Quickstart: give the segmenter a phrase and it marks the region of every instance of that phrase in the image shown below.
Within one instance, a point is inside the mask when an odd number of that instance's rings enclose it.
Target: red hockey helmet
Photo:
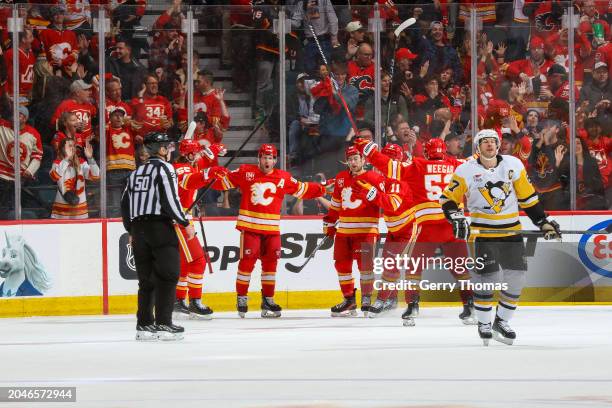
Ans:
[[[349,145],[345,150],[345,157],[347,160],[350,156],[357,155],[361,155],[361,154],[358,149],[353,145]]]
[[[391,143],[389,143],[382,149],[381,153],[394,160],[398,160],[401,161],[403,157],[403,151],[402,149],[399,145]]]
[[[263,155],[272,155],[275,159],[278,155],[276,147],[272,144],[262,144],[260,148],[258,153],[258,157],[260,157]]]
[[[199,152],[203,149],[202,148],[199,143],[194,140],[189,139],[185,139],[179,142],[179,152],[181,156],[186,156],[189,154],[194,154]]]
[[[425,145],[425,152],[428,159],[433,160],[438,160],[443,158],[446,152],[446,145],[443,139],[437,138],[431,138]]]

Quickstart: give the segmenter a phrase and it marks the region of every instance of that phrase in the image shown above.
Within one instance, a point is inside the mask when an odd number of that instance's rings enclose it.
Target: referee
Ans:
[[[144,144],[150,155],[150,159],[130,174],[121,204],[123,223],[130,236],[139,283],[136,340],[181,340],[184,336],[184,327],[172,325],[172,313],[180,267],[178,240],[175,230],[174,223],[184,226],[189,240],[195,236],[193,227],[186,218],[178,199],[176,174],[172,165],[168,161],[175,145],[165,133],[148,133],[144,139]]]

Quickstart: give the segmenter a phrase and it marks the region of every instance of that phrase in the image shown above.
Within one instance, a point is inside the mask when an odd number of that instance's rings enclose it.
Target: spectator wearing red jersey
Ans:
[[[213,84],[214,78],[212,72],[205,70],[198,71],[196,86],[197,89],[194,96],[194,112],[203,111],[206,115],[209,123],[215,130],[215,137],[220,141],[225,130],[229,127],[230,121],[230,117],[228,109],[224,99],[225,89],[214,89]]]
[[[597,162],[605,189],[608,202],[612,203],[612,138],[602,131],[602,127],[598,118],[586,118],[584,125],[587,135],[585,140],[589,153]]]
[[[26,30],[19,33],[19,45],[18,49],[19,57],[19,96],[27,105],[31,100],[31,94],[34,78],[34,66],[36,58],[32,50],[32,42],[34,38],[31,30]],[[9,96],[13,96],[13,69],[14,47],[6,51],[4,60],[6,64],[7,80],[7,92]]]
[[[135,139],[131,130],[124,122],[126,115],[124,110],[120,107],[116,107],[109,113],[110,121],[110,126],[106,129],[107,159],[107,191],[108,197],[107,216],[112,217],[119,217],[121,213],[120,205],[122,192],[125,187],[125,182],[131,171],[135,169]]]
[[[355,61],[348,61],[348,72],[347,79],[348,83],[357,89],[359,93],[359,101],[356,110],[356,115],[357,119],[363,119],[365,112],[365,102],[374,92],[375,70],[373,60],[374,52],[372,47],[366,43],[362,43],[359,47],[356,54]]]
[[[106,110],[105,115],[105,120],[108,125],[110,121],[110,113],[118,108],[124,111],[123,124],[131,127],[132,107],[121,99],[122,91],[122,85],[120,79],[112,76],[106,79],[105,85],[106,93],[106,99],[105,106]],[[138,143],[142,143],[141,139]]]
[[[146,74],[141,95],[132,99],[131,104],[133,111],[133,119],[136,123],[136,127],[141,126],[136,133],[142,137],[148,133],[156,131],[165,132],[173,125],[173,113],[171,105],[168,99],[158,94],[159,86],[159,82],[156,75],[152,74]]]
[[[403,120],[398,123],[395,132],[397,138],[397,142],[402,148],[404,155],[401,161],[412,162],[412,157],[419,156],[423,157],[423,149],[421,141],[418,140],[418,133],[410,127],[407,121]]]
[[[52,117],[51,121],[51,125],[59,130],[58,124],[58,120],[64,112],[73,112],[81,123],[79,127],[83,137],[89,141],[94,135],[92,124],[93,120],[96,116],[97,112],[97,108],[91,103],[92,99],[91,89],[93,85],[85,83],[83,80],[75,80],[70,86],[70,98],[61,102]]]
[[[68,67],[72,66],[78,60],[79,48],[77,37],[73,31],[67,30],[64,26],[64,22],[66,11],[62,5],[55,5],[50,8],[50,17],[51,23],[49,27],[39,32],[38,37],[42,44],[48,60],[55,70],[61,69],[68,75]]]
[[[81,148],[85,148],[85,141],[80,129],[81,123],[75,113],[70,111],[62,113],[58,122],[58,131],[54,136],[51,143],[55,150],[57,156],[59,153],[59,147],[63,139],[69,138],[74,140],[76,145]]]

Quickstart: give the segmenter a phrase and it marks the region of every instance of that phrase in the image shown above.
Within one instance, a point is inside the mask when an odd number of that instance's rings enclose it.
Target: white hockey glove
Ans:
[[[460,211],[459,211],[449,213],[449,218],[452,225],[453,229],[454,236],[458,239],[467,241],[470,235],[470,227],[464,214]]]

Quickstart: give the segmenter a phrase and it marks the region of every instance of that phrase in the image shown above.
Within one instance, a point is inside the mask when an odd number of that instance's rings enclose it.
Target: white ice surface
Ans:
[[[284,311],[281,319],[261,319],[255,310],[245,319],[240,319],[233,313],[217,313],[213,321],[185,321],[186,339],[180,342],[164,343],[141,343],[134,340],[135,318],[131,316],[52,317],[17,319],[0,319],[0,386],[77,386],[77,404],[7,404],[3,406],[174,407],[370,407],[546,407],[612,407],[612,306],[570,306],[566,307],[520,307],[512,323],[519,336],[514,346],[492,342],[488,348],[483,347],[474,326],[463,326],[457,317],[458,308],[422,308],[416,327],[402,327],[399,309],[380,319],[330,318],[327,310]]]

